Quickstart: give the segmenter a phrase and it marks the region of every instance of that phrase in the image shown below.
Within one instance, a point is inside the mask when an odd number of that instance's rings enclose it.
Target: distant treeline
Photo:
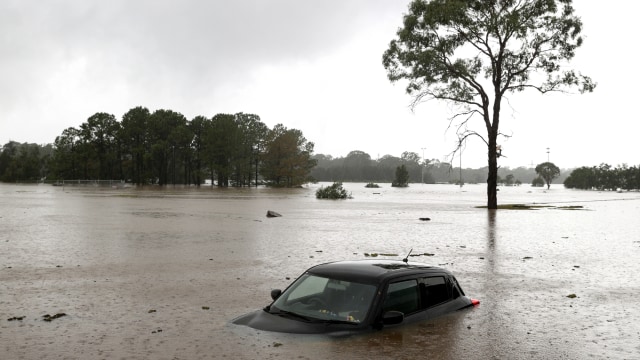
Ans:
[[[598,166],[588,167],[581,167],[574,170],[564,182],[564,186],[568,188],[583,189],[612,190],[622,189],[625,190],[640,190],[640,166],[634,166],[630,167],[626,165],[615,167],[604,163]]]
[[[181,114],[170,110],[157,110],[152,113],[145,107],[136,107],[124,114],[120,122],[109,113],[96,113],[77,128],[70,127],[57,136],[53,145],[20,144],[14,141],[5,144],[0,155],[0,179],[5,182],[26,181],[49,181],[78,179],[89,180],[121,180],[137,184],[203,184],[209,178],[219,186],[248,186],[259,181],[278,186],[296,186],[309,181],[309,173],[316,162],[312,159],[314,144],[306,140],[300,130],[288,129],[279,123],[270,130],[257,115],[240,113],[234,114],[218,114],[210,118],[199,116],[189,121]]]
[[[417,153],[405,151],[400,157],[385,155],[376,160],[372,159],[370,155],[362,151],[356,150],[350,152],[347,156],[334,158],[329,155],[318,154],[313,157],[317,160],[317,165],[311,172],[311,176],[318,181],[367,182],[391,183],[394,179],[396,168],[402,164],[409,171],[409,183],[459,183],[461,179],[463,183],[486,183],[488,171],[487,167],[477,169],[463,168],[461,173],[459,167],[452,166],[449,162],[443,162],[433,159],[422,159]],[[498,183],[508,185],[531,184],[538,176],[533,168],[520,167],[513,169],[506,167],[499,169],[499,178]],[[555,182],[562,182],[566,176],[566,172],[559,175]]]

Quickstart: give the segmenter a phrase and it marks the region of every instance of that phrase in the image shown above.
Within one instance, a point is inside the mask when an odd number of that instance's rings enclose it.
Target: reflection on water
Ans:
[[[527,187],[500,188],[499,203],[582,205],[585,210],[563,210],[552,207],[529,211],[488,210],[475,207],[485,203],[485,186],[414,185],[405,189],[394,188],[366,189],[363,184],[344,184],[355,199],[343,201],[316,200],[314,194],[319,185],[298,189],[238,189],[184,188],[111,189],[10,185],[2,184],[0,190],[0,349],[9,358],[43,358],[72,353],[81,358],[142,358],[400,358],[427,357],[439,359],[484,358],[634,358],[640,351],[638,339],[640,312],[635,305],[640,286],[640,278],[627,275],[638,272],[640,194],[569,191],[555,186],[549,191]],[[228,320],[269,303],[270,288],[283,288],[309,266],[332,260],[365,258],[365,254],[388,254],[381,258],[403,258],[413,247],[412,260],[446,267],[455,274],[467,295],[480,299],[482,305],[427,322],[344,339],[273,334],[230,325]],[[48,323],[41,321],[42,314],[64,312],[67,316]],[[284,214],[281,218],[266,218],[267,209]],[[6,321],[13,316],[27,316],[23,321]]]

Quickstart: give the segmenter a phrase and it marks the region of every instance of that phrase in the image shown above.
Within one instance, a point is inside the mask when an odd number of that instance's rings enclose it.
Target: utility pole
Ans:
[[[550,162],[550,155],[549,157],[550,152],[550,148],[548,147],[546,148],[547,152],[547,162]]]
[[[462,189],[463,184],[462,179],[462,149],[460,149],[460,167],[459,165],[460,175],[459,184]]]
[[[423,153],[422,162],[423,160],[422,173],[422,184],[424,184],[424,175],[426,163],[424,156],[425,156],[424,153],[426,148],[422,147],[424,148],[421,148]]]

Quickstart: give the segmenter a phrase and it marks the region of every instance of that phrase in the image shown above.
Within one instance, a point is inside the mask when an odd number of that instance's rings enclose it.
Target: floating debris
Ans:
[[[567,297],[572,299],[577,297],[577,295],[575,294],[570,294],[565,297]]]
[[[428,221],[432,220],[428,217],[422,217],[420,218],[419,219],[419,220],[424,221]]]
[[[534,258],[530,256],[526,256],[521,260],[529,260]]]
[[[14,316],[14,317],[7,319],[7,321],[21,321],[27,316]]]
[[[62,317],[67,315],[64,313],[58,313],[54,315],[53,316],[48,314],[42,316],[44,321],[50,322],[55,319]]]
[[[152,309],[148,310],[148,313],[154,313],[157,311],[155,309]]]
[[[202,306],[202,309],[205,310],[210,310],[210,307],[208,306]]]
[[[409,256],[413,257],[426,256],[435,256],[435,254],[433,253],[424,253],[420,254],[410,254]]]

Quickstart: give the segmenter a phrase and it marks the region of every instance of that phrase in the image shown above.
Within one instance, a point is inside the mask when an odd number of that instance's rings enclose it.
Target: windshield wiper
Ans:
[[[272,312],[268,312],[271,314],[281,316],[289,316],[297,318],[302,320],[306,322],[311,322],[315,320],[309,317],[293,312],[283,310],[279,310]]]
[[[315,322],[327,324],[343,324],[354,325],[358,325],[361,323],[350,321],[345,320],[329,319],[320,319]]]

